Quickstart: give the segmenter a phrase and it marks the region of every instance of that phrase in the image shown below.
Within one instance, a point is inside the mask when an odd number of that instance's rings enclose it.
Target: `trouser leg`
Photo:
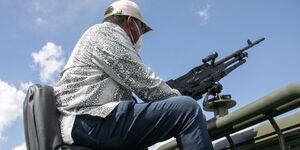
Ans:
[[[199,109],[197,107],[195,114],[194,112],[191,119],[189,116],[189,120],[184,126],[181,130],[181,132],[180,134],[176,136],[177,144],[180,150],[213,150],[212,144],[210,138],[208,134],[207,129],[203,115],[200,106]]]
[[[72,132],[72,136],[76,144],[88,146],[98,149],[143,149],[160,141],[162,141],[172,137],[176,137],[179,145],[180,149],[187,149],[191,150],[196,149],[212,149],[212,147],[202,116],[201,108],[199,106],[194,100],[188,97],[181,96],[177,97],[173,97],[165,100],[156,101],[145,103],[121,102],[111,114],[105,118],[95,117],[87,115],[77,116],[75,122]]]

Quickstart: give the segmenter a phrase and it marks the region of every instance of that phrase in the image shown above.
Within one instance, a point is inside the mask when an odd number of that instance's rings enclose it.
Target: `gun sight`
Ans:
[[[208,63],[206,62],[212,61],[212,64],[214,64],[215,60],[218,56],[218,53],[217,52],[213,52],[213,53],[207,56],[206,58],[202,59],[203,64],[204,63]]]

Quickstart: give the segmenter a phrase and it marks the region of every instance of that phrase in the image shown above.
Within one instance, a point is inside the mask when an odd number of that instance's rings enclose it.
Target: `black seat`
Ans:
[[[43,85],[38,85],[38,84],[30,87],[25,98],[23,107],[24,125],[25,134],[26,146],[28,150],[92,150],[89,148],[73,145],[67,145],[62,142],[62,138],[60,132],[58,120],[58,113],[55,104],[55,98],[52,87]]]

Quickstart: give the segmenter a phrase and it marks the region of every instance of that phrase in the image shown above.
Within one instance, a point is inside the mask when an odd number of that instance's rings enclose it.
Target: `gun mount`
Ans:
[[[213,87],[209,89],[204,99],[203,104],[203,109],[206,111],[214,112],[214,115],[216,118],[221,117],[228,114],[228,110],[236,105],[236,101],[231,99],[231,95],[221,95],[220,93],[223,88],[223,87],[220,83],[216,83]],[[209,97],[209,95],[213,95],[214,97],[210,99],[208,99]]]

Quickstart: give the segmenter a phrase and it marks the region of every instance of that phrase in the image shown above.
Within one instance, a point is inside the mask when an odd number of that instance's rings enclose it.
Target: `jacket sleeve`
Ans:
[[[155,75],[151,68],[145,65],[140,58],[139,54],[132,48],[132,43],[128,44],[128,39],[122,39],[122,36],[115,38],[105,38],[100,40],[98,44],[96,44],[95,49],[93,56],[94,63],[98,66],[112,78],[118,83],[134,92],[138,97],[145,101],[156,100],[181,95],[178,90],[170,88],[162,79]]]

